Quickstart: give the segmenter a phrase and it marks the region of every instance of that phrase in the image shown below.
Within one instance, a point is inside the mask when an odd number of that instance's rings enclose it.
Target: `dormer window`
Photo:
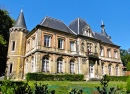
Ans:
[[[91,33],[91,31],[90,26],[86,26],[83,30],[83,35],[90,37],[92,36]]]

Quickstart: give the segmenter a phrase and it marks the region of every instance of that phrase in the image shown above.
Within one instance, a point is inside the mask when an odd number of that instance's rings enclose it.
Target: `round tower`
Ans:
[[[26,27],[26,23],[24,18],[24,14],[22,10],[21,11],[18,18],[15,23],[13,27],[11,28],[10,29],[10,36],[9,41],[8,52],[7,59],[8,57],[7,64],[7,70],[6,68],[7,72],[6,70],[7,78],[11,77],[9,78],[18,80],[23,78],[24,63],[24,59],[26,46],[26,36],[28,32]]]

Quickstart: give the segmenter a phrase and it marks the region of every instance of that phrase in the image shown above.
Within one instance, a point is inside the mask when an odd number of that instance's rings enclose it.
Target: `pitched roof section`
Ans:
[[[94,34],[95,38],[96,38],[102,41],[103,42],[111,44],[114,44],[110,39],[103,34],[96,32],[94,32]]]
[[[58,30],[69,33],[74,34],[75,34],[71,29],[66,26],[63,22],[57,19],[49,17],[45,17],[40,24],[40,25],[50,28]]]
[[[84,27],[88,25],[85,20],[81,18],[78,18],[76,19],[72,22],[70,23],[69,28],[71,29],[77,34],[83,35],[83,31],[82,31]]]
[[[23,11],[21,10],[20,14],[13,27],[19,27],[27,29],[26,24],[24,17]]]

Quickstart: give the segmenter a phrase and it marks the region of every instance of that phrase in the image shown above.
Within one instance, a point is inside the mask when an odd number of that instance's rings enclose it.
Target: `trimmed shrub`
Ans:
[[[129,76],[109,76],[110,81],[126,81],[127,80]]]
[[[31,80],[36,81],[67,81],[65,80],[70,81],[82,81],[84,77],[83,75],[79,74],[51,74],[37,73],[28,73],[26,76],[26,80],[29,81],[29,80],[33,81]]]

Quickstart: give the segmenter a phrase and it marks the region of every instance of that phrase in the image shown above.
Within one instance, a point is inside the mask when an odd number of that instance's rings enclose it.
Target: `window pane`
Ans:
[[[10,65],[10,69],[9,73],[12,73],[12,62]]]
[[[58,39],[58,48],[63,49],[63,39]]]
[[[15,41],[12,41],[12,51],[16,50],[15,49]]]
[[[57,71],[58,73],[62,72],[62,67],[63,69],[62,65],[63,67],[62,63],[63,65],[62,60],[58,59],[57,62]]]
[[[74,51],[74,42],[70,42],[70,50],[73,51]]]
[[[44,37],[44,46],[49,47],[50,47],[51,41],[51,37],[46,35]]]

